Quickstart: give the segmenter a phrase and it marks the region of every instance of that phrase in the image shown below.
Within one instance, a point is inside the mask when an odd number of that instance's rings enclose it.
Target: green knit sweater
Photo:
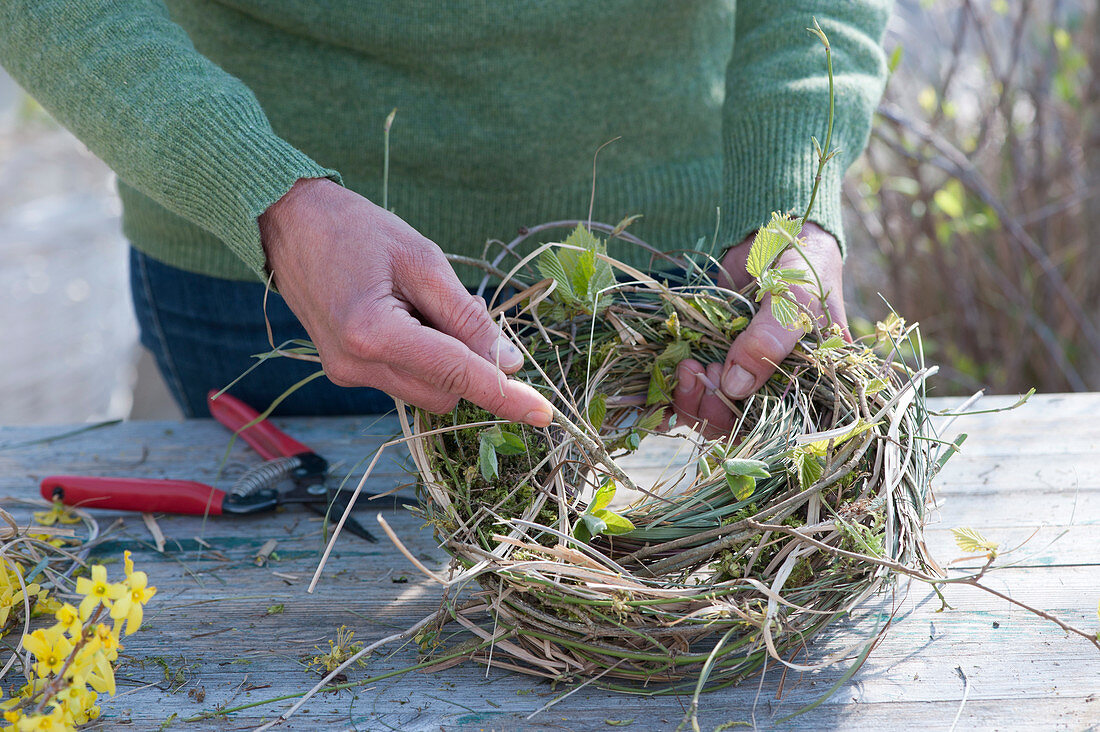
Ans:
[[[249,279],[265,270],[256,218],[302,177],[329,177],[380,203],[384,117],[395,107],[399,109],[391,140],[390,208],[446,251],[480,256],[488,238],[510,239],[520,227],[562,218],[584,218],[588,211],[594,150],[609,139],[623,137],[599,155],[594,218],[614,222],[633,212],[645,216],[631,231],[663,249],[683,248],[712,233],[721,209],[721,243],[737,242],[765,221],[772,210],[805,208],[816,165],[809,137],[825,137],[827,90],[823,49],[806,30],[815,15],[833,43],[837,85],[835,145],[844,152],[826,171],[813,219],[840,238],[840,179],[863,147],[885,74],[880,42],[890,0],[476,0],[446,2],[415,0],[5,0],[0,5],[0,62],[39,102],[118,173],[125,232],[135,247],[170,265],[224,278]],[[612,247],[612,253],[643,266],[647,256]],[[464,281],[477,281],[477,272],[459,269]]]

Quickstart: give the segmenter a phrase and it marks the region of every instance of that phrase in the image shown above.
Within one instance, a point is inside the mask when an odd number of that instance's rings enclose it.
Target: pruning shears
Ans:
[[[246,472],[225,492],[202,482],[181,480],[58,475],[42,479],[40,486],[41,495],[48,500],[58,500],[67,505],[91,508],[197,515],[246,515],[271,511],[280,505],[300,504],[324,516],[340,516],[347,507],[353,491],[333,485],[328,461],[266,420],[254,409],[235,397],[211,391],[207,400],[211,413],[216,420],[242,438],[264,458],[265,462]],[[373,543],[378,539],[350,515],[344,526],[357,536]],[[393,496],[393,507],[416,507],[417,501]],[[275,486],[289,478],[294,487],[281,491]],[[369,499],[376,494],[360,493],[360,499]],[[363,500],[356,507],[366,506]]]

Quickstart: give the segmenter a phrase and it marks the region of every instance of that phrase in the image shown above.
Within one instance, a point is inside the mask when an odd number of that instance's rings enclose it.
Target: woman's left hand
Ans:
[[[735,424],[735,416],[718,395],[719,391],[731,400],[743,399],[758,390],[792,350],[803,333],[801,329],[790,330],[778,322],[771,313],[771,295],[766,295],[758,305],[758,311],[745,330],[736,337],[723,364],[715,363],[705,365],[694,359],[684,359],[677,368],[677,385],[673,394],[673,405],[680,424],[705,425],[704,435],[711,439],[727,436]],[[834,237],[809,221],[802,230],[802,248],[821,278],[825,303],[833,323],[839,324],[846,339],[850,340],[843,298],[841,251]],[[753,280],[745,268],[752,237],[727,251],[721,263],[725,280],[722,285],[738,291]],[[824,324],[824,310],[817,292],[817,285],[813,284],[791,287],[791,294]],[[776,267],[803,269],[812,277],[801,254],[789,247],[776,259]]]

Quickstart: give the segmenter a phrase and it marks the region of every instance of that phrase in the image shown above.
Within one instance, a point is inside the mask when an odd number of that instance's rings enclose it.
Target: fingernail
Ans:
[[[523,356],[517,347],[509,340],[505,336],[500,336],[493,347],[493,356],[497,365],[502,369],[506,370],[519,368],[523,363]]]
[[[696,378],[694,372],[686,366],[681,364],[677,369],[677,385],[674,391],[686,394],[692,392],[696,386]]]
[[[733,365],[722,375],[722,389],[728,397],[740,399],[747,397],[752,391],[755,379],[748,371],[737,365]]]
[[[536,427],[544,427],[549,426],[552,420],[552,413],[549,409],[543,408],[536,408],[528,412],[524,418],[524,422]]]

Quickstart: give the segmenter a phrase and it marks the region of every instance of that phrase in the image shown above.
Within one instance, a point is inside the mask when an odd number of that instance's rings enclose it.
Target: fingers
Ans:
[[[397,280],[402,284],[401,293],[431,325],[465,344],[483,358],[507,373],[514,373],[522,366],[523,356],[517,347],[505,336],[490,316],[483,300],[470,294],[462,284],[442,253],[435,245],[425,241],[425,245],[410,251],[397,262],[403,270]]]
[[[764,298],[757,313],[745,331],[736,338],[728,354],[721,383],[722,391],[731,398],[743,399],[761,387],[774,372],[776,367],[791,351],[802,334],[800,330],[786,330],[771,314],[771,295]],[[814,263],[814,271],[819,277],[825,299],[824,306],[828,308],[832,321],[840,324],[845,339],[852,340],[847,328],[843,295],[842,274],[843,264],[840,249],[834,237],[811,221],[802,227],[801,251],[786,250],[777,260],[776,266],[806,270],[803,256]],[[746,259],[751,247],[748,239],[740,245],[731,248],[723,258],[722,267],[732,284],[739,287],[752,279],[745,270]],[[814,315],[821,319],[823,312],[816,287],[811,286],[812,294],[802,287],[791,287],[791,294]]]
[[[743,399],[759,389],[775,370],[778,364],[791,352],[803,332],[799,329],[789,330],[776,320],[771,311],[770,303],[771,295],[762,300],[760,308],[747,327],[734,341],[728,353],[721,379],[721,388],[726,395],[734,399]]]
[[[423,385],[436,394],[466,399],[502,418],[541,427],[549,425],[553,417],[550,403],[530,386],[507,378],[503,372],[455,338],[420,323],[405,311],[395,306],[369,338],[354,347],[350,356],[327,368],[332,379],[338,383],[356,383],[377,386],[396,396]],[[386,363],[395,375],[388,379],[376,369],[379,362]],[[427,408],[443,405],[442,401],[425,402],[409,400]]]
[[[395,370],[387,364],[376,363],[365,366],[371,371],[372,386],[385,392],[391,396],[412,405],[437,413],[445,413],[453,410],[459,400],[458,396],[442,393],[433,385]],[[337,384],[351,386],[357,384]]]
[[[711,364],[705,367],[694,359],[686,359],[677,366],[677,386],[673,393],[673,407],[681,422],[698,430],[702,424],[707,425],[702,430],[704,436],[709,439],[726,438],[735,425],[734,416],[726,405],[716,394],[721,375],[721,364]]]
[[[726,436],[735,427],[735,418],[729,408],[717,395],[720,386],[723,368],[722,364],[707,364],[706,372],[708,387],[704,392],[699,405],[699,415],[708,425],[708,436],[718,432]]]
[[[672,406],[680,421],[690,427],[702,421],[699,415],[699,406],[705,387],[699,376],[705,373],[704,368],[701,363],[693,359],[684,359],[677,367],[677,384],[673,392]]]

